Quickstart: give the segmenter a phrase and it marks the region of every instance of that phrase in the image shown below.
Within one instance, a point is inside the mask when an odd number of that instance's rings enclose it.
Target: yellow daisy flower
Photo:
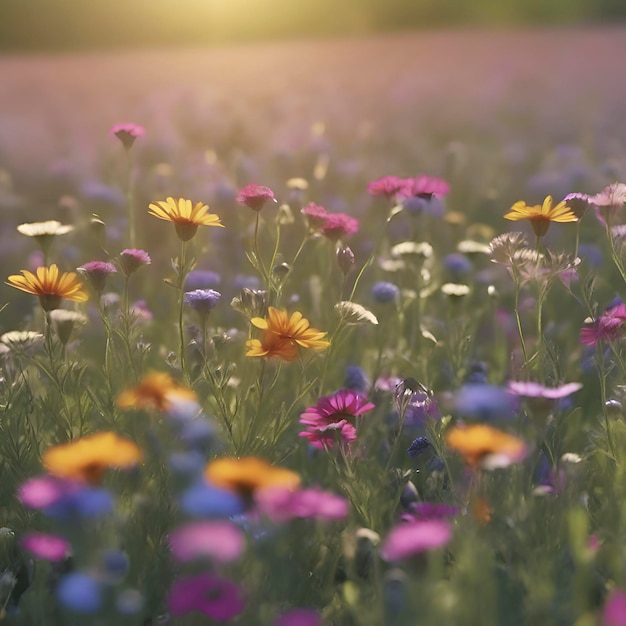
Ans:
[[[267,318],[254,318],[250,321],[254,326],[263,330],[268,331],[286,340],[290,340],[299,346],[305,348],[311,348],[315,350],[323,350],[329,346],[330,342],[324,339],[327,333],[311,327],[309,322],[300,312],[296,311],[290,315],[284,310],[280,310],[269,306]]]
[[[226,457],[216,459],[208,464],[205,471],[205,478],[213,485],[239,493],[242,497],[251,497],[258,490],[270,487],[281,487],[289,489],[296,489],[300,483],[300,476],[291,470],[274,466],[264,459],[255,457],[235,458]]]
[[[164,372],[153,372],[145,375],[136,387],[124,390],[118,397],[116,403],[119,408],[126,409],[134,408],[138,409],[153,408],[162,412],[168,411],[178,402],[186,402],[197,403],[198,399],[194,391],[179,384],[168,374]]]
[[[154,216],[163,220],[172,222],[175,227],[177,235],[182,241],[188,241],[193,238],[197,231],[199,225],[224,227],[219,218],[216,214],[209,213],[209,206],[200,202],[193,204],[191,200],[182,198],[177,200],[172,197],[168,197],[165,201],[158,201],[149,205],[149,213]]]
[[[542,205],[529,206],[523,201],[518,201],[511,207],[510,212],[504,215],[504,218],[513,221],[528,219],[537,237],[543,237],[547,232],[551,222],[575,222],[579,220],[568,205],[563,201],[553,206],[553,200],[552,196],[547,196],[544,200]]]
[[[8,277],[6,284],[31,294],[38,296],[42,307],[46,312],[58,308],[62,299],[80,302],[88,301],[88,295],[84,290],[82,284],[74,272],[60,272],[56,264],[47,267],[39,267],[34,274],[26,270],[21,270],[22,275],[12,275]]]
[[[445,435],[446,444],[462,455],[466,463],[474,468],[479,467],[490,469],[506,466],[523,459],[527,452],[526,443],[522,440],[485,424],[476,424],[466,427],[453,427]]]
[[[106,468],[125,468],[137,464],[142,458],[142,453],[136,444],[129,440],[120,437],[112,432],[101,432],[64,444],[51,447],[46,450],[43,456],[43,464],[50,473],[61,478],[76,480],[98,485]]]

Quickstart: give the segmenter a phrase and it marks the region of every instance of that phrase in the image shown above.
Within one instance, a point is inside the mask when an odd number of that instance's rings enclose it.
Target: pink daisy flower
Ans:
[[[449,522],[442,520],[428,520],[401,524],[394,527],[385,540],[380,551],[381,557],[386,561],[398,561],[435,549],[445,546],[452,538],[452,528]]]
[[[30,552],[37,558],[53,562],[63,560],[71,553],[71,547],[68,541],[60,536],[42,533],[30,533],[22,537],[20,544],[22,547]]]
[[[242,188],[239,192],[236,197],[237,202],[244,205],[257,212],[261,211],[265,204],[269,201],[277,202],[273,191],[268,187],[252,183]]]
[[[337,439],[341,439],[345,445],[356,439],[356,430],[354,424],[357,417],[373,409],[375,405],[370,402],[361,394],[354,390],[344,389],[331,395],[320,398],[315,406],[308,407],[300,416],[300,423],[307,425],[307,430],[299,435],[305,437],[316,447],[323,448],[326,443],[330,448]]]
[[[305,207],[301,209],[301,213],[303,214],[306,220],[308,228],[313,231],[319,230],[324,224],[329,214],[327,210],[322,206],[311,202]]]
[[[334,242],[345,239],[345,238],[358,232],[359,228],[359,223],[358,219],[343,213],[329,214],[321,227],[320,232],[327,238]]]
[[[390,200],[407,186],[407,179],[400,178],[396,176],[386,176],[371,182],[367,185],[367,194],[374,196],[383,196]]]
[[[405,197],[417,196],[422,197],[429,198],[433,196],[438,197],[442,197],[448,194],[450,190],[450,186],[445,180],[438,178],[422,174],[412,179],[407,179],[406,184],[399,194]]]
[[[121,142],[126,150],[129,150],[133,145],[135,141],[138,137],[142,137],[145,133],[145,128],[139,125],[132,123],[122,123],[112,126],[110,134],[117,137]]]
[[[348,514],[348,504],[345,499],[332,493],[315,488],[293,491],[282,488],[267,488],[255,493],[255,499],[258,510],[272,519],[278,521],[286,521],[296,518],[315,519],[323,521],[343,520]]]
[[[582,328],[579,337],[579,341],[587,345],[595,345],[601,340],[614,341],[622,335],[626,326],[626,305],[621,302],[616,305],[608,308],[603,315]]]

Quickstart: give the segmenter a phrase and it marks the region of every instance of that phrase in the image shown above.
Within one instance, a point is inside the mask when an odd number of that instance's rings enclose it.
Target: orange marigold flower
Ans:
[[[124,409],[134,408],[139,409],[154,408],[162,412],[169,411],[176,402],[197,402],[197,397],[194,391],[178,383],[168,374],[164,372],[153,372],[144,376],[136,387],[127,389],[120,394],[117,399],[117,407]]]
[[[251,339],[246,342],[247,351],[245,356],[269,358],[277,357],[289,362],[295,360],[298,355],[298,345],[289,339],[285,339],[269,331],[265,331],[261,340],[257,339]]]
[[[505,467],[524,458],[527,452],[527,447],[524,441],[497,429],[491,427],[485,424],[478,424],[466,427],[453,427],[446,434],[446,444],[461,454],[468,465],[475,467],[481,467],[485,469],[494,469],[500,467]]]
[[[511,207],[510,212],[504,215],[504,218],[513,221],[528,219],[537,237],[543,237],[547,232],[551,222],[558,222],[565,223],[578,221],[578,217],[574,213],[570,207],[563,201],[553,206],[553,197],[547,196],[544,200],[542,205],[529,206],[523,201],[518,201]]]
[[[197,231],[197,229],[200,225],[223,227],[219,217],[215,214],[209,213],[209,206],[200,202],[193,204],[191,200],[182,198],[177,200],[172,197],[168,197],[165,201],[158,201],[149,205],[149,213],[158,218],[173,223],[178,237],[183,241],[188,241],[193,238]]]
[[[281,487],[289,489],[296,489],[300,483],[300,476],[296,473],[287,469],[274,466],[264,459],[255,457],[246,457],[241,459],[227,457],[214,460],[207,465],[205,472],[205,478],[214,485],[236,492],[245,497],[251,497],[258,490],[270,487]]]
[[[310,326],[310,322],[299,312],[295,312],[290,315],[285,311],[277,309],[269,306],[267,318],[252,318],[251,323],[256,327],[274,334],[285,340],[289,340],[301,347],[306,348],[311,348],[315,350],[322,350],[328,347],[331,343],[327,340],[323,339],[327,333],[314,328]]]
[[[80,302],[88,301],[88,295],[75,272],[61,272],[55,263],[47,267],[38,267],[35,274],[25,270],[21,270],[22,275],[12,275],[8,277],[6,284],[31,294],[38,296],[42,307],[46,311],[50,311],[59,307],[62,299]]]
[[[77,480],[93,484],[99,483],[105,470],[109,468],[126,468],[136,464],[142,459],[142,453],[136,444],[111,432],[102,432],[65,444],[54,446],[46,450],[43,456],[43,464],[50,473],[61,478]]]

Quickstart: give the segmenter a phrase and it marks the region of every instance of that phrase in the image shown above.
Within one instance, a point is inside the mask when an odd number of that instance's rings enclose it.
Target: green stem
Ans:
[[[186,252],[187,242],[181,240],[181,250],[178,264],[179,280],[179,309],[178,313],[179,347],[180,362],[183,379],[188,383],[189,381],[186,366],[185,343],[183,318],[184,306],[184,283],[187,271],[186,262]]]

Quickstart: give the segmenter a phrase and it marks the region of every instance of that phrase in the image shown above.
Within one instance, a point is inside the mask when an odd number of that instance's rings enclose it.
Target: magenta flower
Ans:
[[[319,448],[330,447],[338,439],[347,444],[356,439],[356,430],[354,424],[358,416],[376,407],[372,403],[368,402],[364,396],[356,391],[347,389],[343,389],[331,395],[320,398],[315,406],[309,407],[300,415],[300,423],[307,425],[307,431],[301,432],[300,436],[306,437],[312,445]]]
[[[373,196],[384,196],[389,200],[391,199],[407,187],[407,179],[400,178],[395,176],[387,176],[370,182],[367,186],[367,193]]]
[[[357,439],[356,428],[345,420],[341,421],[324,426],[319,426],[299,433],[299,436],[306,438],[311,445],[319,449],[331,449],[338,441],[344,445],[348,445],[353,441]]]
[[[110,131],[110,134],[117,137],[122,143],[127,152],[132,147],[136,139],[144,135],[145,133],[145,128],[139,125],[132,123],[122,123],[113,126]]]
[[[236,201],[239,203],[247,206],[253,210],[258,212],[263,208],[267,201],[277,202],[273,191],[268,187],[250,183],[240,190],[236,197]]]
[[[22,484],[18,490],[18,499],[26,506],[33,509],[44,509],[54,504],[71,492],[80,490],[78,485],[61,480],[45,474],[44,476],[33,478]]]
[[[116,267],[111,263],[95,260],[86,263],[78,268],[79,273],[87,278],[93,289],[99,294],[103,291],[108,277],[110,275],[117,272]]]
[[[619,589],[614,589],[609,596],[604,606],[602,614],[603,626],[626,626],[626,593]]]
[[[315,488],[292,491],[282,488],[268,488],[258,491],[255,495],[255,499],[259,512],[266,515],[274,521],[287,521],[295,518],[316,519],[323,521],[331,521],[344,519],[348,514],[348,504],[345,499],[332,493]]]
[[[438,197],[442,197],[448,194],[450,190],[449,184],[445,180],[438,178],[422,174],[412,179],[407,179],[404,186],[399,193],[404,197],[409,197],[416,196],[425,198]]]
[[[179,527],[169,535],[168,540],[173,556],[180,562],[188,562],[199,558],[208,557],[220,563],[226,563],[237,559],[244,550],[245,544],[243,533],[239,528],[230,522],[221,520],[209,521],[192,522]]]
[[[609,341],[614,341],[621,337],[626,326],[626,305],[622,302],[619,303],[606,309],[603,315],[582,328],[580,332],[579,341],[587,345],[595,345],[600,341],[604,340]]]
[[[380,553],[382,558],[387,561],[399,561],[425,552],[445,546],[452,539],[452,531],[451,526],[447,521],[439,520],[429,520],[427,521],[418,521],[411,523],[400,524],[393,528],[382,545]]]
[[[327,210],[322,206],[311,202],[305,207],[301,209],[301,212],[304,216],[306,220],[308,228],[312,231],[316,231],[323,227],[329,214]]]
[[[242,612],[245,606],[242,588],[230,581],[209,573],[204,573],[193,577],[187,576],[181,577],[171,586],[168,597],[168,603],[171,613],[177,616],[185,615],[192,612],[197,611],[217,621],[225,621]]]
[[[71,545],[63,538],[55,535],[40,533],[30,533],[22,537],[20,543],[21,547],[29,551],[37,558],[54,562],[63,560],[71,553]]]
[[[320,230],[324,236],[334,242],[345,239],[347,237],[358,232],[359,228],[359,223],[358,219],[343,213],[328,214]]]
[[[318,612],[310,609],[299,608],[291,610],[279,617],[273,624],[273,626],[322,626],[321,617]]]
[[[139,249],[125,249],[120,254],[118,260],[121,271],[127,278],[142,266],[151,264],[151,259],[149,255],[145,250]]]
[[[582,383],[570,383],[553,388],[545,387],[539,383],[515,381],[509,381],[508,386],[509,392],[515,395],[532,398],[561,399],[571,395],[583,387]]]

